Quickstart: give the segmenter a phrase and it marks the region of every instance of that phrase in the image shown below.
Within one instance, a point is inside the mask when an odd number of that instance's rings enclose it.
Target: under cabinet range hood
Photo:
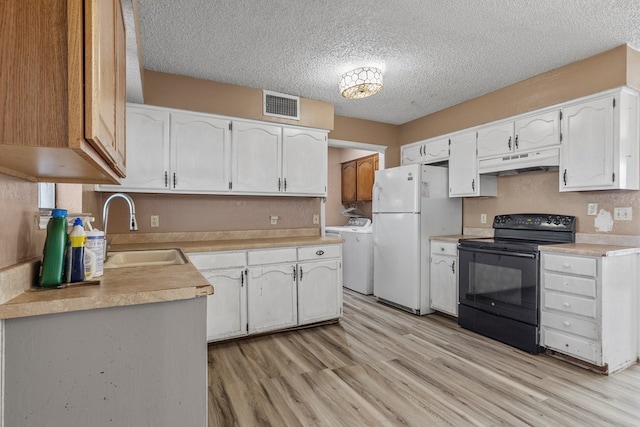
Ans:
[[[481,159],[478,162],[479,174],[504,174],[543,170],[557,169],[559,165],[559,148],[550,148],[542,150],[518,154],[512,154],[493,158]]]

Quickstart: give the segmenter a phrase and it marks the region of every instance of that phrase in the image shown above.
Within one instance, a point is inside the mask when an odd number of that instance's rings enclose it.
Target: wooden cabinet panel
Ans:
[[[372,190],[375,176],[375,172],[378,168],[378,154],[356,159],[348,162],[342,163],[341,185],[342,189],[342,204],[354,203],[358,201],[372,201]]]
[[[341,181],[342,195],[342,203],[345,204],[349,203],[353,203],[357,201],[356,176],[356,161],[351,161],[343,164],[342,165]]]
[[[5,0],[0,9],[0,21],[12,23],[0,27],[0,85],[3,89],[3,101],[0,106],[0,172],[33,180],[62,182],[117,183],[125,172],[124,143],[125,61],[124,32],[120,0],[71,0],[64,2],[43,2],[39,0]]]

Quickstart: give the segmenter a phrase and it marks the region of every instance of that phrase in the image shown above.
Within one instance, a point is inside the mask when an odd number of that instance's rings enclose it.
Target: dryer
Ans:
[[[373,294],[373,243],[372,224],[370,219],[366,218],[350,218],[346,225],[342,226],[329,226],[325,228],[326,235],[335,236],[344,239],[343,248],[343,286],[347,288],[366,295]]]

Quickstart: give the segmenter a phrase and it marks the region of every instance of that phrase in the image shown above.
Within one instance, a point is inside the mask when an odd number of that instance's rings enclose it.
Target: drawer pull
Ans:
[[[568,302],[564,302],[563,305],[563,307],[568,308],[570,307],[570,303]]]
[[[565,268],[571,268],[571,264],[569,263],[563,263],[562,267]]]
[[[316,255],[321,256],[325,253],[323,250],[318,250],[317,252],[316,250]]]
[[[563,321],[564,326],[568,327],[572,325],[571,324],[570,322],[565,320],[564,323]]]
[[[446,250],[445,249],[444,247],[440,247],[440,251],[442,252]]]

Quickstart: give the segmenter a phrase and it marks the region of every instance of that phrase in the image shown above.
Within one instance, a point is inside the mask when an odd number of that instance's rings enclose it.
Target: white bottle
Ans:
[[[95,256],[95,272],[92,277],[98,277],[103,275],[104,254],[103,250],[104,246],[104,232],[96,229],[92,228],[90,223],[86,222],[87,229],[86,231],[87,238],[85,247],[91,251]]]

